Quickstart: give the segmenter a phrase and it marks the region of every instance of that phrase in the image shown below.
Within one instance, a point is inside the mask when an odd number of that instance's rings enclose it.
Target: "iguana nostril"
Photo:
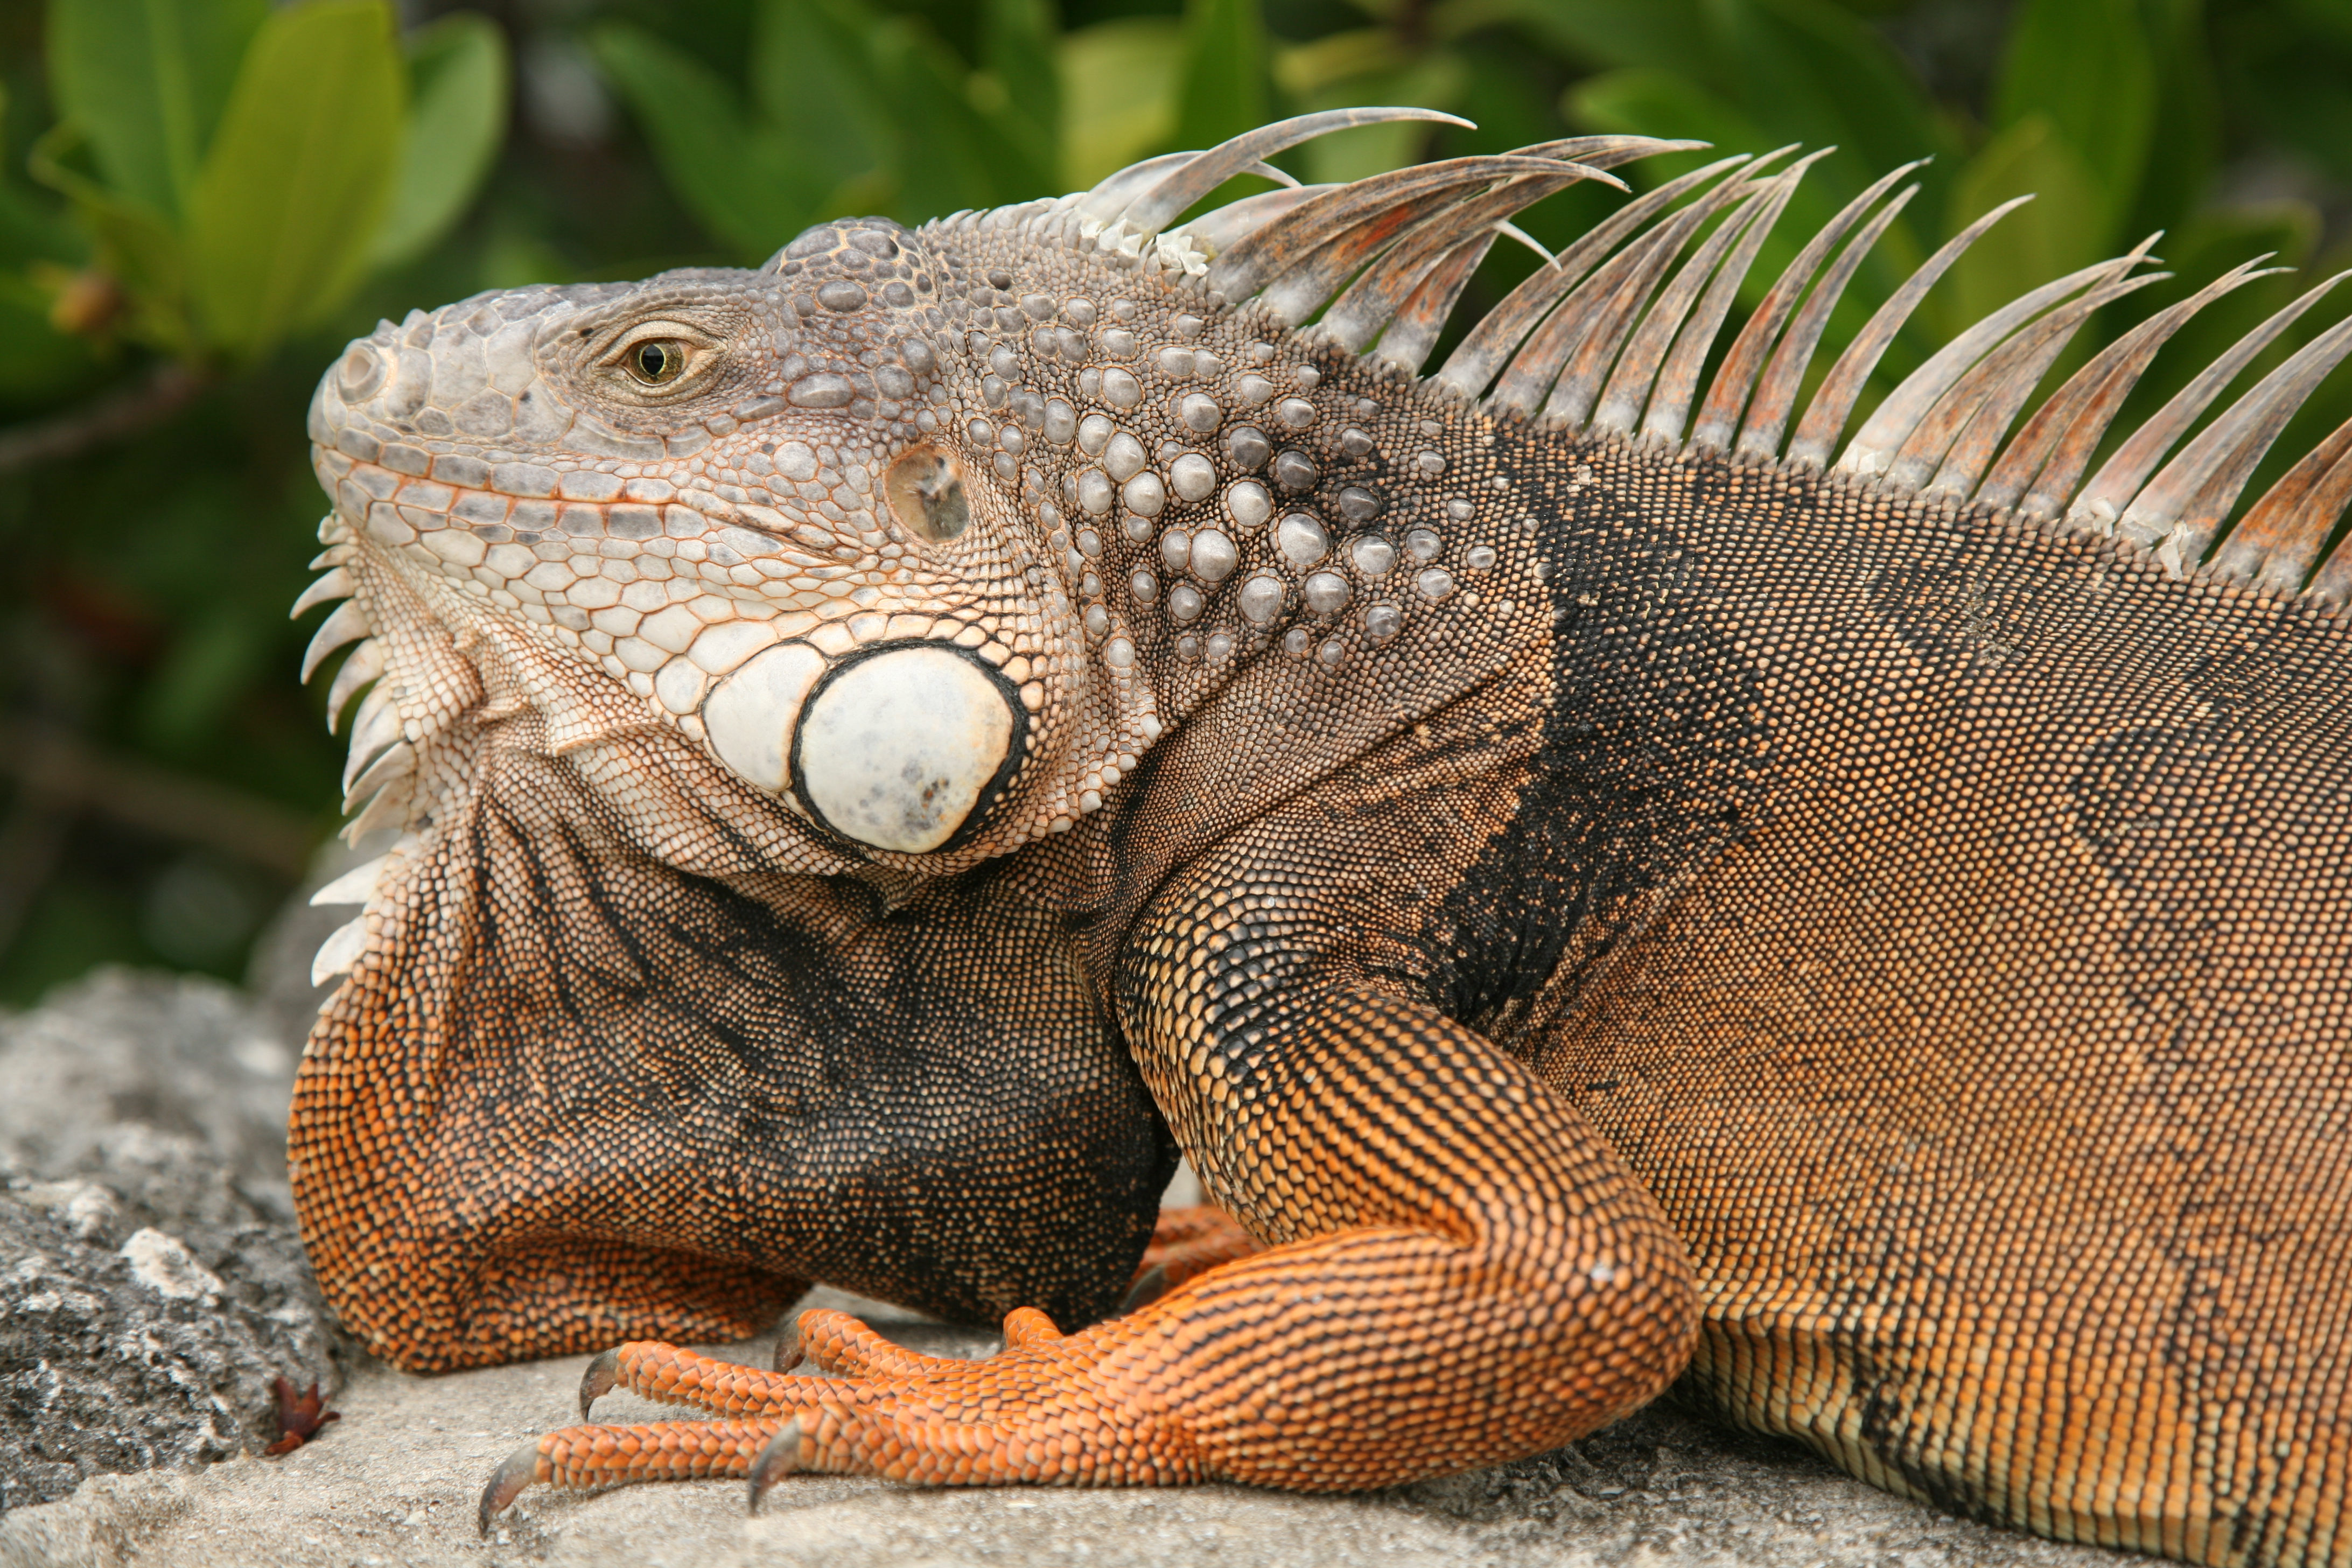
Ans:
[[[792,773],[803,801],[814,816],[845,837],[878,849],[921,854],[946,846],[1010,773],[1025,726],[1017,696],[1002,677],[960,648],[934,642],[895,646],[838,668],[807,702],[793,742]]]
[[[359,404],[373,396],[383,381],[386,368],[383,358],[363,343],[352,343],[337,367],[336,383],[338,392],[347,404]]]

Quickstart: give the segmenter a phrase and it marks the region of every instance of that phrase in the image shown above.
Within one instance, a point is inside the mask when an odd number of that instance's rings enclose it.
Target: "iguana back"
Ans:
[[[1959,1510],[2062,1536],[2220,1562],[2338,1561],[2347,1547],[2325,1520],[2346,1484],[2352,1268],[2346,1026],[2347,673],[2342,623],[2205,582],[2179,582],[2137,551],[1756,468],[1676,479],[1617,450],[1592,464],[1631,510],[1690,520],[1666,531],[1695,609],[1663,633],[1748,648],[1690,683],[1700,708],[1750,718],[1756,787],[1737,793],[1743,831],[1707,863],[1626,901],[1618,939],[1542,999],[1520,1045],[1642,1174],[1693,1250],[1706,1310],[1695,1375],[1743,1422],[1801,1436],[1860,1476]]]
[[[544,1437],[493,1480],[485,1516],[532,1480],[842,1468],[932,1480],[1240,1479],[1307,1488],[1374,1486],[1543,1448],[1638,1405],[1682,1366],[1737,1419],[1804,1439],[1874,1482],[2037,1531],[2219,1563],[2352,1564],[2352,1138],[2348,551],[2321,556],[2352,489],[2352,425],[2328,437],[2210,549],[2279,427],[2352,345],[2352,323],[2323,332],[2184,444],[2217,395],[2324,287],[2245,340],[2091,469],[2125,397],[2165,340],[2245,268],[2129,332],[2037,403],[2032,394],[2089,312],[2146,282],[2138,252],[2035,291],[1927,361],[1837,447],[1882,350],[1981,223],[1930,260],[1796,405],[1832,304],[1908,194],[1889,175],[1815,235],[1703,376],[1746,272],[1804,170],[1730,159],[1643,195],[1540,269],[1422,375],[1443,324],[1509,213],[1664,143],[1596,137],[1248,199],[1178,224],[1209,191],[1346,112],[1129,170],[1089,194],[904,230],[875,220],[814,229],[763,268],[470,300],[357,342],[313,405],[338,611],[313,656],[369,633],[331,705],[377,681],[353,727],[356,824],[406,829],[321,965],[352,968],[306,1058],[293,1133],[306,1238],[345,1318],[404,1365],[442,1368],[650,1336],[746,1334],[814,1277],[961,1316],[1010,1312],[1007,1352],[975,1370],[911,1359],[828,1317],[803,1321],[811,1357],[857,1384],[722,1368],[664,1344],[629,1343],[591,1376],[751,1419]],[[1243,1229],[1207,1249],[1163,1226],[1152,1300],[1107,1318],[1150,1226],[1172,1134]]]

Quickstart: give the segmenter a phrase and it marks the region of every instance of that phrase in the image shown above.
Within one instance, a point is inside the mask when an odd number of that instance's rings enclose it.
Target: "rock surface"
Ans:
[[[298,1242],[285,1176],[283,1121],[294,1057],[240,996],[211,982],[105,973],[68,990],[37,1012],[0,1024],[0,1509],[63,1498],[92,1474],[183,1467],[262,1447],[278,1436],[274,1380],[335,1384],[334,1334]]]
[[[532,1435],[572,1420],[583,1357],[420,1380],[373,1363],[336,1340],[296,1246],[284,1182],[282,1126],[294,1054],[283,1035],[309,1006],[303,931],[280,942],[279,973],[257,976],[271,1010],[209,982],[102,973],[0,1028],[0,1568],[59,1565],[628,1563],[632,1567],[992,1563],[1121,1568],[1189,1560],[1228,1564],[1769,1564],[1776,1568],[2096,1568],[2126,1560],[1966,1523],[1863,1486],[1791,1445],[1740,1436],[1668,1401],[1572,1447],[1512,1466],[1362,1498],[1307,1498],[1219,1487],[1162,1491],[913,1490],[856,1479],[795,1478],[746,1520],[739,1483],[645,1487],[585,1497],[531,1490],[487,1541],[473,1527],[478,1490],[499,1460]],[[278,1459],[257,1457],[276,1428],[268,1380],[280,1373],[337,1387],[337,1355],[350,1367],[332,1403],[343,1416],[318,1440]],[[809,1302],[861,1308],[891,1337],[932,1353],[986,1354],[990,1338],[822,1291]],[[598,1405],[599,1419],[654,1420],[676,1414],[616,1394]],[[767,1365],[771,1346],[757,1341],[719,1353]]]

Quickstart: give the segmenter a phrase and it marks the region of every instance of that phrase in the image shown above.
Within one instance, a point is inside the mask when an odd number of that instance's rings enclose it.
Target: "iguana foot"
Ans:
[[[617,1386],[660,1403],[688,1405],[725,1415],[768,1414],[777,1408],[783,1393],[807,1381],[801,1369],[822,1378],[899,1379],[945,1373],[972,1363],[963,1358],[930,1356],[895,1344],[847,1312],[814,1309],[800,1315],[780,1343],[773,1373],[728,1362],[659,1342],[630,1342],[596,1356],[584,1374],[580,1393],[581,1415],[589,1417],[594,1401]],[[1009,1314],[1003,1326],[1007,1349],[1060,1337],[1045,1313],[1024,1307]]]
[[[1261,1251],[1261,1244],[1225,1211],[1213,1205],[1200,1205],[1162,1211],[1120,1310],[1128,1312],[1221,1264]]]
[[[613,1387],[738,1418],[570,1427],[547,1434],[509,1458],[491,1477],[479,1503],[483,1530],[533,1483],[585,1489],[641,1481],[751,1476],[753,1504],[774,1479],[797,1471],[864,1474],[923,1484],[1050,1482],[1151,1484],[1202,1479],[1203,1467],[1182,1436],[1160,1429],[1138,1410],[1136,1342],[1165,1335],[1129,1317],[1065,1337],[1044,1313],[1025,1307],[1007,1315],[1004,1347],[986,1361],[929,1356],[897,1346],[845,1312],[812,1310],[797,1324],[805,1363],[820,1373],[764,1372],[657,1342],[630,1342],[595,1358],[583,1382],[583,1411]]]
[[[561,1429],[501,1466],[481,1499],[485,1523],[534,1482],[584,1488],[645,1480],[738,1476],[751,1479],[753,1500],[778,1478],[798,1472],[867,1475],[919,1485],[1168,1485],[1221,1479],[1314,1492],[1370,1489],[1555,1447],[1642,1403],[1678,1370],[1695,1318],[1682,1258],[1667,1231],[1583,1231],[1551,1266],[1497,1270],[1472,1242],[1401,1226],[1365,1226],[1286,1243],[1216,1268],[1131,1313],[1062,1336],[1041,1312],[1010,1314],[1004,1348],[984,1361],[928,1357],[899,1349],[843,1313],[804,1312],[799,1322],[808,1363],[845,1375],[765,1372],[649,1342],[626,1345],[591,1370],[588,1393],[615,1385],[715,1412],[711,1420]],[[1497,1279],[1495,1289],[1466,1290],[1459,1279]],[[1493,1346],[1475,1363],[1463,1347]]]

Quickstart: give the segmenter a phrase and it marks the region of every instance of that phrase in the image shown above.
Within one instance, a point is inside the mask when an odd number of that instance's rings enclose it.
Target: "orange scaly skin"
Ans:
[[[619,1380],[640,1394],[727,1414],[801,1418],[805,1468],[955,1485],[1017,1481],[1155,1484],[1217,1478],[1321,1491],[1389,1485],[1556,1447],[1640,1405],[1656,1392],[1654,1373],[1686,1357],[1696,1321],[1681,1245],[1589,1130],[1567,1119],[1524,1068],[1424,1009],[1352,987],[1299,1031],[1309,1061],[1332,1065],[1276,1089],[1278,1125],[1343,1124],[1414,1084],[1433,1125],[1370,1157],[1276,1165],[1266,1173],[1280,1228],[1296,1237],[1180,1286],[1129,1314],[1060,1338],[1030,1340],[977,1364],[912,1355],[833,1312],[802,1316],[800,1349],[822,1369],[861,1376],[859,1384],[726,1367],[661,1344],[623,1347]],[[593,1485],[686,1462],[740,1474],[756,1451],[747,1423],[717,1448],[611,1446],[591,1426],[550,1434],[537,1445],[546,1478]],[[1481,1160],[1465,1161],[1436,1129],[1475,1117],[1486,1139]],[[1584,1329],[1568,1356],[1549,1326],[1566,1318]]]
[[[1164,1211],[1139,1261],[1136,1281],[1129,1293],[1129,1305],[1138,1304],[1217,1266],[1260,1251],[1260,1244],[1228,1215],[1210,1205]]]
[[[1874,1483],[2012,1527],[2242,1568],[2352,1568],[2352,550],[2322,550],[2352,486],[2352,426],[2326,439],[2205,559],[2263,441],[2352,344],[2352,325],[2319,336],[2199,435],[2193,409],[2090,470],[2147,340],[2127,340],[2035,409],[2029,396],[2085,311],[2138,287],[2126,257],[1927,362],[1858,422],[1852,405],[1897,317],[1872,325],[1794,414],[1844,235],[1873,239],[1906,196],[1874,186],[1802,253],[1717,363],[1708,349],[1802,166],[1708,170],[1654,191],[1500,304],[1429,378],[1413,375],[1505,211],[1657,145],[1608,137],[1452,162],[1171,223],[1223,180],[1352,110],[1119,177],[1086,197],[905,228],[871,219],[813,229],[763,268],[480,296],[361,339],[323,381],[310,425],[331,517],[318,657],[359,637],[330,706],[352,698],[354,831],[398,830],[389,855],[332,891],[363,906],[320,962],[348,973],[305,1053],[290,1131],[296,1203],[323,1289],[375,1351],[418,1372],[597,1350],[583,1399],[621,1384],[711,1419],[551,1433],[491,1479],[484,1521],[530,1485],[816,1469],[924,1481],[1375,1488],[1541,1451],[1633,1409],[1682,1371],[1733,1420],[1796,1436]],[[978,1363],[908,1353],[838,1314],[806,1313],[778,1372],[721,1366],[667,1342],[749,1337],[816,1279],[965,1321],[1003,1321],[1007,1348]],[[1181,1151],[1223,1215],[1156,1215]]]

